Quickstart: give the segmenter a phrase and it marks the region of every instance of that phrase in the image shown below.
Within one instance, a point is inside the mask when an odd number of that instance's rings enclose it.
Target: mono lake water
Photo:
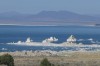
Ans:
[[[0,28],[0,51],[14,51],[19,50],[17,51],[26,50],[46,50],[50,49],[51,50],[55,50],[59,51],[62,50],[66,50],[70,49],[77,50],[72,48],[74,47],[66,47],[68,48],[64,47],[65,48],[59,47],[39,47],[29,46],[25,46],[9,45],[5,44],[11,42],[16,42],[20,40],[23,41],[27,41],[25,40],[29,37],[35,42],[42,42],[43,40],[52,36],[53,37],[55,37],[59,39],[56,43],[58,43],[58,44],[66,41],[66,40],[70,35],[74,35],[77,39],[77,43],[90,44],[95,44],[93,43],[100,44],[100,27],[84,26],[17,26],[5,25],[1,25]]]

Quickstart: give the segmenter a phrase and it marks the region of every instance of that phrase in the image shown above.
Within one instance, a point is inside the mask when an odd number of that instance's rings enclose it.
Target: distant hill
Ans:
[[[0,16],[0,24],[4,24],[2,23],[7,24],[25,24],[23,23],[27,24],[31,24],[32,22],[32,24],[37,23],[37,24],[41,22],[42,25],[42,21],[44,25],[46,22],[46,24],[49,23],[49,24],[52,23],[53,24],[54,23],[58,24],[56,23],[64,23],[62,24],[67,23],[71,23],[69,22],[73,23],[78,22],[80,23],[85,22],[99,22],[100,21],[100,17],[96,16],[91,16],[79,14],[67,11],[41,11],[40,13],[34,14],[23,14],[16,12],[11,12],[1,13]]]
[[[99,19],[95,17],[86,15],[82,15],[75,13],[67,11],[43,11],[39,13],[30,17],[35,18],[37,18],[42,20],[43,21],[47,20],[48,21],[53,20],[51,21],[55,20],[53,21],[59,21],[72,22],[86,22],[91,21],[89,22],[94,21],[99,21]],[[37,21],[38,21],[38,20],[37,19]]]

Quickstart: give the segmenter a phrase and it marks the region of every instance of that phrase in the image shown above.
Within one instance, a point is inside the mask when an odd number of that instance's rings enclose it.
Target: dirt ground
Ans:
[[[25,56],[18,56],[14,57],[15,66],[40,66],[40,63],[43,58],[46,58],[52,63],[56,66],[100,66],[100,53],[96,52],[90,52],[92,53],[88,52],[90,53],[86,52],[87,53],[83,52],[77,52],[73,53],[68,53],[67,56],[47,56],[49,57],[45,56],[33,56],[29,57]]]

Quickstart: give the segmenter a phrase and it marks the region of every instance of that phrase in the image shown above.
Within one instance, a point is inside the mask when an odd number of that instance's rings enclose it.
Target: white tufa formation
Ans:
[[[54,37],[50,37],[50,38],[43,40],[42,43],[51,43],[57,41],[58,41],[58,39]]]
[[[67,40],[68,43],[76,43],[76,39],[77,40],[72,34]]]

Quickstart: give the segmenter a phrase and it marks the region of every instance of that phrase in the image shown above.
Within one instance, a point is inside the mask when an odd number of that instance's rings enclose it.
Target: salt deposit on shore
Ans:
[[[77,52],[80,53],[100,53],[100,51],[57,51],[45,50],[42,50],[38,51],[22,51],[8,52],[0,52],[0,55],[6,54],[7,53],[12,55],[13,56],[68,56],[68,54],[77,53]]]

